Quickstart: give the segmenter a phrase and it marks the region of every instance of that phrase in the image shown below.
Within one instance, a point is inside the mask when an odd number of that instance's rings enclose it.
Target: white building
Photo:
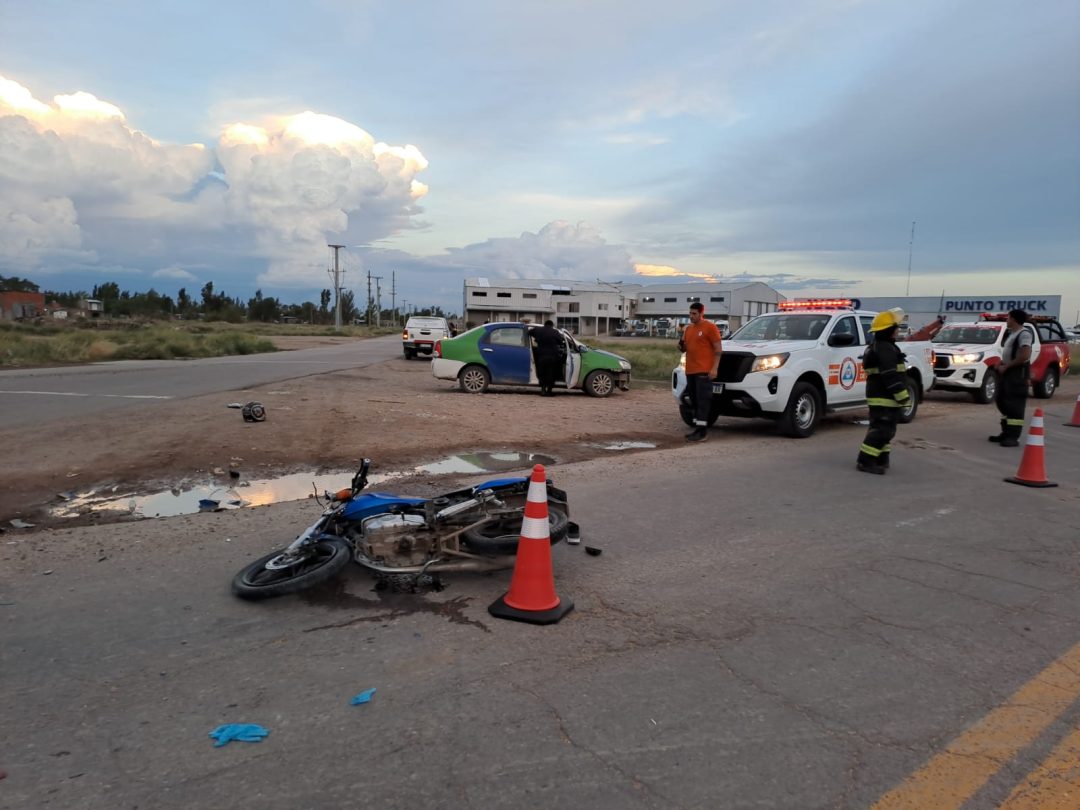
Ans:
[[[776,310],[780,301],[786,300],[782,294],[762,282],[737,282],[733,283],[713,282],[657,283],[640,287],[636,295],[636,318],[652,321],[659,318],[686,320],[690,303],[701,303],[705,308],[705,317],[710,320],[727,321],[732,329],[737,328],[755,316]]]
[[[465,279],[463,312],[467,327],[489,322],[528,321],[539,323],[551,319],[560,327],[581,335],[610,334],[624,319],[632,318],[634,295],[640,285],[599,282],[593,283],[560,280],[490,279],[481,277]]]
[[[580,335],[610,334],[625,320],[643,320],[654,326],[657,320],[685,321],[690,303],[699,302],[704,305],[707,319],[728,321],[733,329],[757,315],[775,310],[784,296],[761,282],[729,283],[689,282],[649,285],[602,282],[470,278],[465,281],[463,310],[466,324],[474,326],[487,322],[525,320],[540,323],[550,318],[559,326]]]

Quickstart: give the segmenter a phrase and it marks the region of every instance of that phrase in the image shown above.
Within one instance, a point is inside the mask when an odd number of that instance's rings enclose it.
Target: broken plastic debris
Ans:
[[[10,525],[16,528],[33,528],[36,524],[29,523],[20,519],[13,519],[9,521]]]
[[[243,403],[234,402],[226,405],[227,408],[236,409],[243,409]]]
[[[214,737],[216,741],[213,747],[221,747],[233,740],[248,742],[260,742],[269,734],[269,730],[257,724],[234,723],[222,725],[210,732],[208,736]]]
[[[212,499],[200,499],[198,503],[199,509],[201,511],[216,511],[219,507],[219,501]]]
[[[71,490],[67,491],[58,493],[58,497],[64,501],[68,501],[72,500],[77,497],[76,493]]]
[[[589,546],[585,546],[585,552],[591,556],[598,556],[602,553],[602,549],[595,547]]]
[[[375,687],[364,691],[353,697],[350,702],[350,705],[361,705],[369,702],[376,691]]]

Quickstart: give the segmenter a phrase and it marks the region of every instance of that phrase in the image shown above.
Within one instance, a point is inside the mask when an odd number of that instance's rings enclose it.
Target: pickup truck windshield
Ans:
[[[731,336],[730,340],[741,341],[804,340],[817,340],[831,319],[831,315],[807,313],[775,316],[758,317],[746,324]]]
[[[934,344],[973,344],[990,345],[995,343],[1001,329],[1001,325],[977,326],[947,326],[942,329],[931,339]]]

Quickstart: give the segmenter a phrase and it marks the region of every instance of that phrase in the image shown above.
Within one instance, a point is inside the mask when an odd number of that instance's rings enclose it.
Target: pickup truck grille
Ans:
[[[722,354],[716,380],[720,382],[729,382],[734,383],[742,381],[750,369],[754,358],[752,354],[740,352],[730,352],[725,350]]]

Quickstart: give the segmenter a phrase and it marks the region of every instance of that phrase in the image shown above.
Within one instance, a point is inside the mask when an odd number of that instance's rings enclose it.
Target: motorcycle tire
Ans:
[[[520,516],[510,517],[469,530],[462,535],[463,544],[476,553],[496,555],[516,554],[524,514]],[[566,538],[569,522],[567,514],[556,506],[549,505],[549,535],[552,544]]]
[[[352,557],[352,546],[345,540],[336,538],[315,542],[310,548],[310,554],[290,568],[274,569],[267,568],[267,564],[281,556],[284,549],[276,551],[257,560],[238,572],[232,582],[232,591],[238,597],[250,600],[259,600],[301,591],[331,578],[342,570]]]

